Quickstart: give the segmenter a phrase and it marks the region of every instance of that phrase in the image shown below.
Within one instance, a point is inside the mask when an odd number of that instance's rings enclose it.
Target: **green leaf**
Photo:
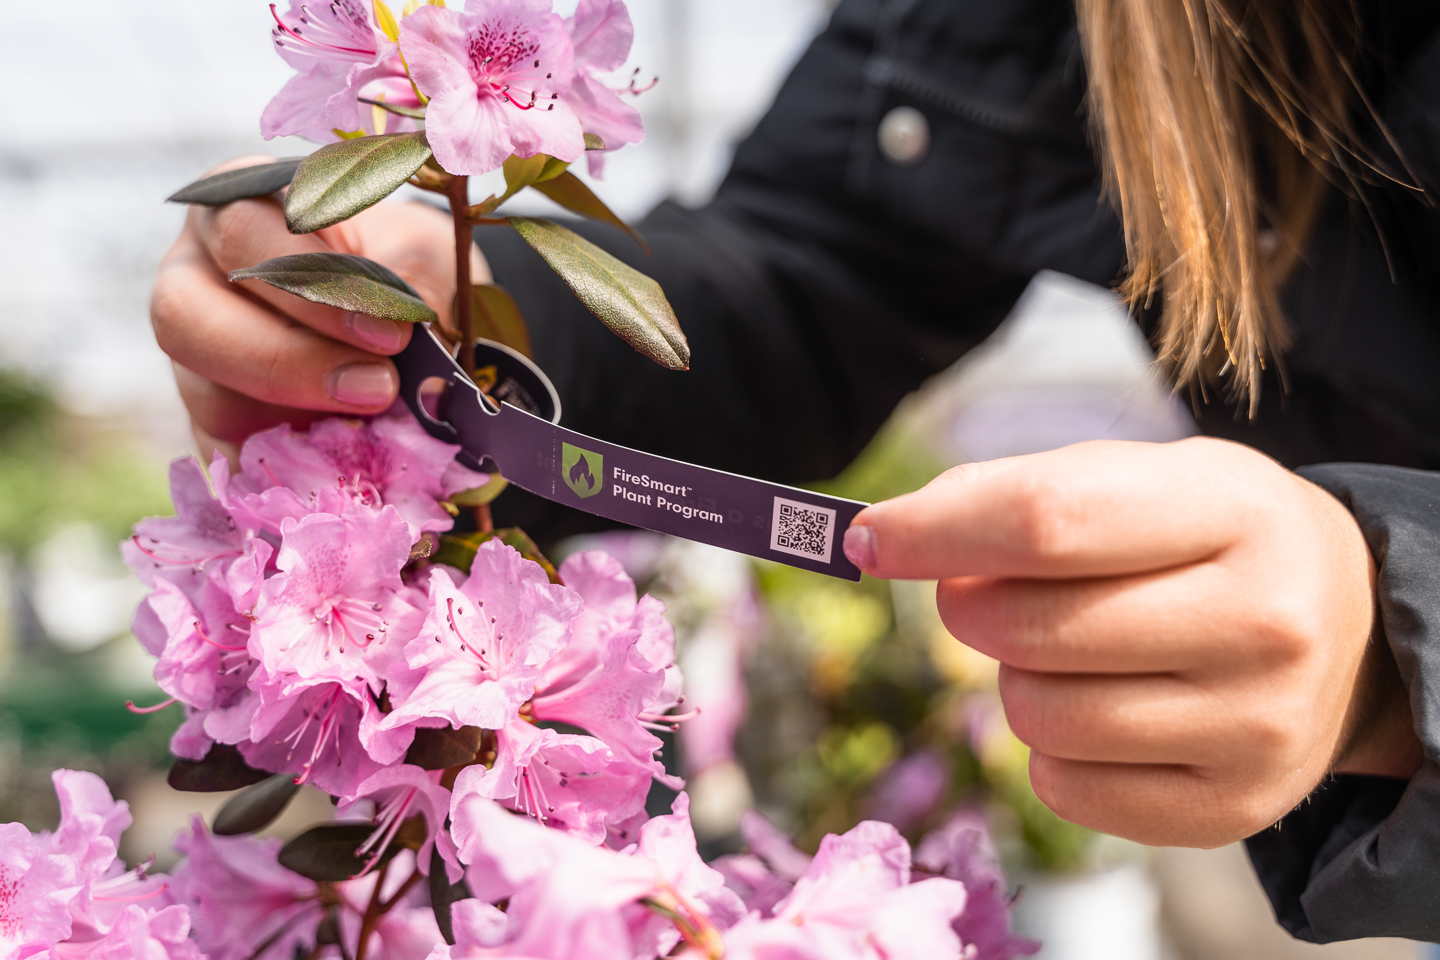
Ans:
[[[428,770],[439,770],[455,766],[474,763],[482,744],[484,732],[481,728],[467,726],[457,729],[449,727],[441,728],[421,728],[416,730],[414,740],[406,754],[404,762]]]
[[[607,149],[606,145],[602,138],[595,134],[589,133],[583,134],[586,151],[603,151]]]
[[[474,336],[504,344],[533,360],[533,348],[527,324],[522,313],[512,297],[504,288],[497,285],[477,284],[472,286],[472,323]],[[452,317],[458,315],[458,309],[452,304]]]
[[[272,194],[290,184],[298,167],[304,159],[297,157],[220,173],[194,182],[167,198],[168,202],[215,206],[227,204],[238,200]]]
[[[287,224],[293,233],[308,233],[342,222],[383,199],[406,182],[432,154],[425,133],[421,132],[358,137],[325,146],[306,157],[298,167],[285,204]]]
[[[279,864],[314,881],[339,882],[353,878],[363,871],[368,858],[356,852],[375,830],[374,826],[364,823],[327,823],[309,829],[284,845],[278,856]],[[398,852],[399,848],[392,845],[386,849],[379,862],[383,863]]]
[[[282,813],[299,789],[291,774],[277,774],[247,788],[229,800],[215,816],[212,828],[214,834],[227,836],[253,833],[270,824]]]
[[[497,539],[518,551],[524,558],[537,563],[544,569],[552,583],[559,583],[560,579],[554,566],[541,552],[532,539],[517,526],[488,532],[474,532],[462,535],[442,534],[439,547],[430,559],[434,563],[444,563],[468,573],[480,545],[492,539]]]
[[[450,503],[457,507],[470,508],[487,505],[493,502],[508,486],[508,482],[500,474],[490,474],[490,479],[487,484],[453,494],[449,499]]]
[[[387,4],[382,0],[373,0],[373,10],[376,22],[384,34],[393,42],[398,42],[400,37],[399,25]]]
[[[505,160],[502,167],[506,182],[506,192],[502,198],[507,198],[527,186],[546,181],[566,172],[569,163],[544,154],[536,154],[527,158],[521,158],[513,155]]]
[[[331,253],[307,253],[277,257],[249,268],[233,271],[228,278],[233,282],[256,279],[314,302],[369,315],[405,322],[435,321],[438,316],[401,277],[376,262],[354,255]]]
[[[509,216],[508,221],[566,283],[581,301],[615,333],[644,355],[671,370],[688,370],[689,346],[672,309],[659,285],[653,280],[566,228],[548,220]]]
[[[572,173],[566,171],[557,177],[531,184],[532,187],[566,209],[592,219],[609,224],[627,233],[648,254],[652,251],[642,235],[612,212],[587,185]]]
[[[270,777],[268,773],[251,768],[234,746],[216,743],[202,760],[175,759],[167,778],[169,785],[176,790],[191,792],[222,792],[235,790],[255,784]]]

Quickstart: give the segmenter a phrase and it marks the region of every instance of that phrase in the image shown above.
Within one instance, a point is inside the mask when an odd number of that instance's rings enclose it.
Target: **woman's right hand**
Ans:
[[[152,294],[151,315],[157,341],[173,362],[177,381],[203,454],[218,448],[233,458],[237,445],[250,434],[285,421],[301,427],[326,414],[370,415],[387,409],[397,396],[398,374],[390,357],[405,347],[411,335],[410,325],[316,304],[257,281],[230,284],[228,273],[284,254],[331,251],[361,255],[385,265],[405,279],[444,320],[448,317],[455,290],[452,224],[448,215],[421,204],[381,203],[338,225],[309,235],[292,235],[286,227],[282,207],[275,197],[263,197],[214,208],[192,206],[177,242],[162,260]],[[252,155],[227,162],[210,173],[268,162],[274,158]],[[488,281],[488,270],[472,245],[472,276],[477,283]]]

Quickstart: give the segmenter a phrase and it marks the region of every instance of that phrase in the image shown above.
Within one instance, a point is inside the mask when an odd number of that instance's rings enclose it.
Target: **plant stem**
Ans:
[[[474,335],[473,328],[470,263],[470,249],[472,242],[472,229],[468,212],[468,176],[454,176],[450,182],[447,190],[454,228],[456,257],[457,309],[456,325],[461,335],[459,363],[468,376],[474,369]]]
[[[382,900],[381,893],[390,865],[387,861],[378,871],[375,878],[375,885],[368,905],[362,918],[354,960],[365,960],[367,952],[369,938],[382,914],[381,905]]]
[[[478,530],[483,533],[490,533],[494,531],[494,526],[491,514],[491,509],[489,504],[483,504],[473,508],[473,513]]]

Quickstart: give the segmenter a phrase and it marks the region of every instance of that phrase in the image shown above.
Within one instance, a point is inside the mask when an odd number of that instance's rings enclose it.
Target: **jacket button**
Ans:
[[[885,157],[897,166],[911,166],[920,162],[927,153],[930,143],[929,125],[924,115],[914,107],[900,106],[889,111],[880,122],[877,136],[879,148]]]

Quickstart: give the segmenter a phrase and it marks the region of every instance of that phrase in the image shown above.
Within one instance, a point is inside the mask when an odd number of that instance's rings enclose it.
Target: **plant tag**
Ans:
[[[490,392],[500,403],[483,394],[425,325],[418,325],[408,347],[394,358],[401,377],[401,394],[422,425],[435,437],[462,446],[459,460],[474,469],[500,472],[508,481],[539,496],[622,523],[857,582],[861,574],[839,547],[845,530],[865,504],[677,461],[602,441],[558,426],[560,399],[544,373],[516,351],[483,340],[477,343],[477,372],[495,384]]]

